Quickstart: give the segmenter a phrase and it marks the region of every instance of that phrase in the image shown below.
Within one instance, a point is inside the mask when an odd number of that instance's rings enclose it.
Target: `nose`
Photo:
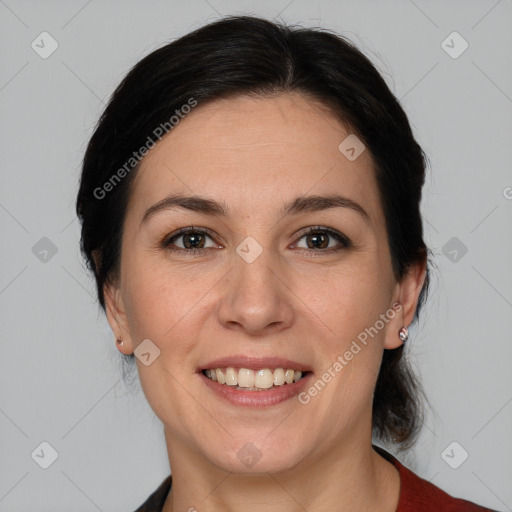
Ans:
[[[242,333],[258,336],[281,331],[292,326],[294,314],[293,302],[294,296],[286,269],[282,267],[277,257],[273,256],[270,249],[264,249],[254,261],[249,262],[235,252],[233,256],[233,267],[226,277],[223,294],[218,312],[220,322],[225,328],[238,330]]]

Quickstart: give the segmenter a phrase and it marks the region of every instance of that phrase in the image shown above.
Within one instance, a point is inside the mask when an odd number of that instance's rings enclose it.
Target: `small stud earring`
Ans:
[[[118,337],[117,342],[120,346],[124,346],[124,341],[123,341],[119,338]]]
[[[408,337],[408,331],[407,327],[403,327],[399,332],[399,337],[403,342],[407,341]]]

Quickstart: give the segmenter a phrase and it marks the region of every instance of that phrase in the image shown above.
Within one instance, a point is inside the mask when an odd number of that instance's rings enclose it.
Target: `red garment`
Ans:
[[[399,471],[401,484],[399,502],[396,512],[497,512],[465,500],[452,497],[431,483],[419,477],[403,465],[394,457],[380,447],[374,446],[375,450],[394,465]],[[172,479],[170,474],[146,501],[134,512],[161,512],[167,496],[171,488]]]
[[[393,456],[381,448],[374,446],[375,450],[394,465],[399,471],[401,483],[399,502],[396,512],[496,512],[491,509],[483,507],[471,502],[462,499],[454,498],[431,483],[419,477],[414,473],[403,465]]]

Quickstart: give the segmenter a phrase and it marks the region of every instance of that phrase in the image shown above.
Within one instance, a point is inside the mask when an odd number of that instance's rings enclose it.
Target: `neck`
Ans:
[[[166,431],[167,448],[172,469],[172,487],[163,508],[163,512],[191,511],[212,512],[239,512],[242,506],[245,512],[268,511],[293,512],[306,510],[310,512],[325,512],[335,510],[341,512],[378,510],[382,512],[395,512],[399,501],[400,479],[397,469],[372,449],[371,442],[347,443],[315,457],[311,457],[294,467],[280,473],[239,474],[221,470],[185,444],[181,443]]]

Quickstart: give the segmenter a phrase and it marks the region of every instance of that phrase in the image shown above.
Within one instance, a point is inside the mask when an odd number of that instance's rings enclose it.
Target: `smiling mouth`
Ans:
[[[310,372],[308,371],[303,372],[292,369],[276,368],[275,369],[265,368],[256,371],[251,369],[228,367],[224,368],[206,369],[201,372],[211,380],[215,381],[222,385],[226,385],[238,390],[249,391],[263,391],[294,383],[302,379]]]

